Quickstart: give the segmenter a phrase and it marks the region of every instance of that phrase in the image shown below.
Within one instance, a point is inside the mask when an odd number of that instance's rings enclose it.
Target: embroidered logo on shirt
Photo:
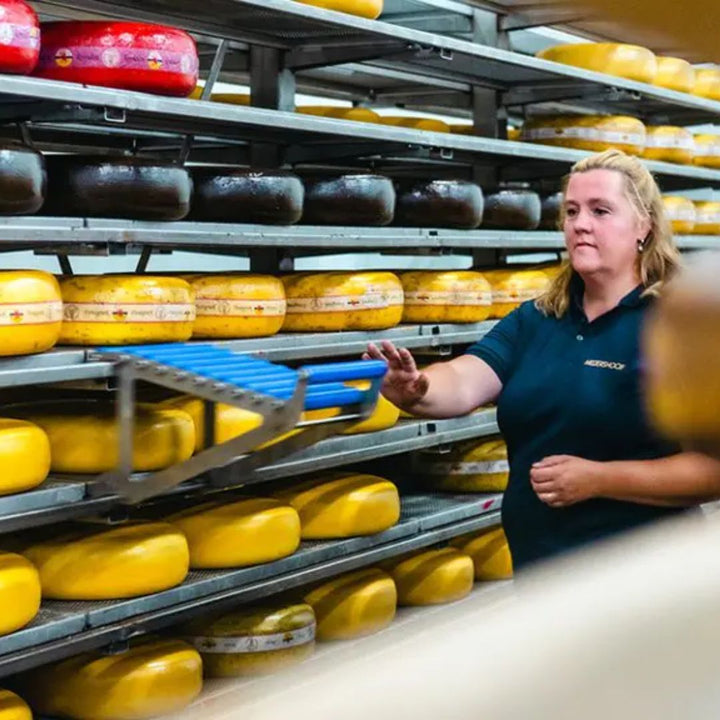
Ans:
[[[620,371],[624,370],[626,366],[624,363],[604,361],[602,360],[586,360],[584,364],[586,366],[594,367],[598,368],[615,370]]]

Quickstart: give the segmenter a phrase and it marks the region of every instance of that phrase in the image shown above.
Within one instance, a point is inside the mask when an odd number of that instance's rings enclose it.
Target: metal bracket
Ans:
[[[57,254],[58,263],[62,274],[67,276],[71,276],[74,274],[70,260],[68,256],[64,254]]]
[[[105,122],[116,124],[125,124],[127,120],[127,114],[125,108],[119,108],[105,107],[104,110],[103,115]]]

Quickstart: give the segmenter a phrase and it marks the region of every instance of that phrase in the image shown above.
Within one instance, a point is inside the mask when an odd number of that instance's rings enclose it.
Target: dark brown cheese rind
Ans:
[[[46,187],[46,178],[45,161],[41,154],[31,149],[19,146],[0,146],[0,215],[16,215],[31,214],[37,212],[43,205]]]
[[[483,218],[484,200],[481,188],[476,184],[462,180],[433,180],[402,188],[398,194],[396,214],[396,221],[398,225],[425,227],[441,227],[465,229],[473,229],[479,226]]]
[[[541,204],[539,196],[535,192],[524,190],[502,190],[485,197],[485,208],[483,224],[483,228],[500,229],[531,230],[538,228],[541,216]]]
[[[562,193],[558,192],[543,199],[541,207],[541,217],[540,228],[546,230],[556,230],[559,228],[560,214],[562,202]]]

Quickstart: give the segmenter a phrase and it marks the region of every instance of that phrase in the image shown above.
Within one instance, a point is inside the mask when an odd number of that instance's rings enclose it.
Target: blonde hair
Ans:
[[[659,294],[663,286],[679,269],[681,262],[679,252],[673,241],[671,225],[666,215],[660,190],[654,178],[641,161],[618,150],[609,150],[590,156],[576,163],[563,181],[563,199],[566,193],[569,181],[572,175],[598,169],[614,170],[623,176],[626,196],[640,217],[649,220],[651,227],[644,241],[643,253],[638,253],[637,262],[641,283],[645,289],[643,296]],[[536,301],[537,308],[544,314],[560,318],[567,312],[570,302],[570,286],[574,271],[569,261],[551,284],[547,292]],[[565,219],[565,211],[563,203],[560,220],[561,226]]]

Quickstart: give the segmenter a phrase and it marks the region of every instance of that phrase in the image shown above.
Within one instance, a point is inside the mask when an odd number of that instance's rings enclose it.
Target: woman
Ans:
[[[640,340],[644,319],[663,285],[678,269],[679,261],[656,182],[640,161],[613,149],[584,159],[574,166],[564,188],[562,220],[570,263],[539,300],[522,304],[462,356],[419,372],[410,353],[384,341],[380,349],[371,343],[364,357],[387,360],[389,368],[382,390],[386,398],[415,415],[442,418],[466,414],[491,401],[498,402],[498,423],[508,445],[511,471],[503,506],[503,521],[516,569],[535,561],[673,513],[720,495],[720,463],[700,454],[687,452],[655,435],[645,416],[641,391]]]

